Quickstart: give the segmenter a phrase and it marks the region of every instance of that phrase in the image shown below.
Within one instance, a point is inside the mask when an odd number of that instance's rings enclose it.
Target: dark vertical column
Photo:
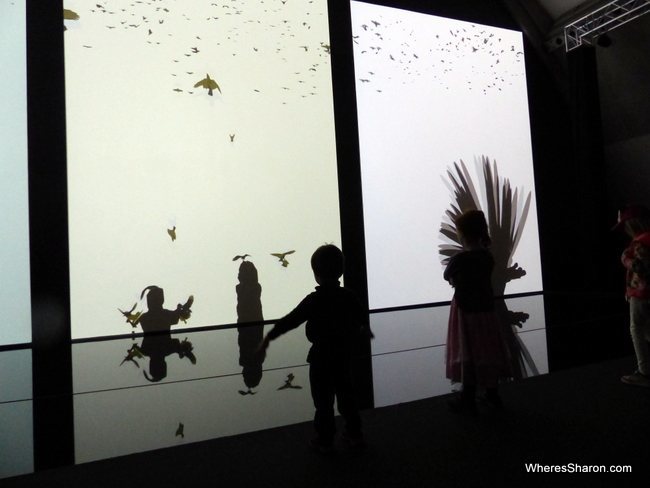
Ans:
[[[34,420],[34,457],[37,470],[74,463],[71,354],[70,335],[66,152],[63,46],[63,14],[61,1],[27,0],[28,133],[29,143],[29,184],[32,315]]]
[[[580,226],[584,232],[585,238],[606,234],[613,222],[608,222],[606,192],[604,155],[596,54],[595,49],[586,45],[567,54],[570,86],[570,104],[574,150],[574,161],[577,180],[575,201],[580,217]],[[602,240],[586,245],[585,253],[593,255],[594,260],[601,257],[602,246],[598,245]],[[583,277],[585,288],[597,287],[601,280],[592,280],[597,277],[587,269]]]
[[[328,4],[335,118],[342,242],[343,251],[346,257],[345,285],[355,291],[359,296],[364,306],[368,307],[367,275],[366,268],[361,178],[356,98],[355,88],[350,5],[348,1],[329,0]],[[371,407],[374,399],[372,377],[371,349],[369,341],[363,344],[361,356],[355,365],[355,376],[361,388],[360,397],[363,407]]]
[[[583,314],[580,318],[588,322],[592,356],[584,359],[594,360],[620,356],[626,354],[629,341],[624,325],[626,304],[623,299],[624,283],[619,257],[621,250],[615,248],[615,236],[611,230],[617,214],[609,208],[608,187],[604,154],[604,145],[596,47],[584,46],[569,53],[567,57],[570,80],[571,117],[573,126],[574,158],[576,169],[578,198],[576,202],[580,225],[576,236],[580,258],[582,280],[578,282],[583,292],[588,292],[592,295],[585,301]],[[584,329],[580,335],[584,337]]]
[[[549,368],[555,370],[625,354],[625,340],[619,320],[624,320],[621,310],[623,290],[616,266],[617,256],[610,254],[611,230],[616,215],[608,211],[596,58],[594,49],[587,45],[566,54],[569,104],[562,103],[558,91],[554,100],[550,88],[538,86],[549,80],[549,74],[528,72],[542,78],[528,80],[534,89],[531,106],[542,254],[543,259]]]

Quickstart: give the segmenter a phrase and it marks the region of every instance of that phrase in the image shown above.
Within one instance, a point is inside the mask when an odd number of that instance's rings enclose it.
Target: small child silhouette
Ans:
[[[460,397],[450,402],[450,408],[455,412],[466,411],[470,413],[476,413],[475,396],[477,386],[486,388],[486,401],[499,409],[503,405],[497,391],[499,379],[512,377],[510,367],[511,363],[504,337],[495,312],[491,278],[494,261],[489,249],[490,239],[488,228],[483,212],[476,210],[469,210],[458,217],[455,222],[460,241],[463,245],[463,250],[451,258],[444,273],[444,277],[455,289],[450,311],[446,352],[446,376],[454,382],[462,382],[462,391]]]
[[[317,437],[311,441],[311,447],[323,453],[331,452],[336,429],[334,415],[334,401],[336,397],[338,409],[345,421],[345,437],[353,447],[363,447],[363,441],[360,418],[351,377],[351,360],[355,344],[361,337],[372,337],[367,322],[367,316],[353,292],[340,286],[339,279],[343,275],[344,260],[343,253],[335,245],[325,245],[318,248],[311,257],[311,264],[315,279],[318,284],[315,291],[304,298],[296,308],[278,322],[261,343],[259,351],[264,352],[268,348],[270,341],[306,322],[306,335],[312,345],[307,358],[310,368],[309,373],[311,392],[315,408],[314,426]]]

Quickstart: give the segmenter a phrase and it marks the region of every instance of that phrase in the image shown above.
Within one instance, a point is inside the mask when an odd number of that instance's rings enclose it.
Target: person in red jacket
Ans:
[[[650,210],[642,206],[632,204],[619,212],[618,222],[613,229],[623,229],[632,239],[630,243],[621,256],[622,263],[626,270],[626,296],[630,309],[630,331],[637,362],[637,370],[633,373],[622,377],[621,382],[636,386],[650,387],[650,348],[648,342],[650,338]]]

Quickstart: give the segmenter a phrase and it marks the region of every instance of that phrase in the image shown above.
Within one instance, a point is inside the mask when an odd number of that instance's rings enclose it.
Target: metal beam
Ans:
[[[615,0],[570,23],[564,27],[565,46],[566,52],[568,52],[579,47],[584,43],[591,44],[601,35],[622,25],[650,11],[650,0]]]

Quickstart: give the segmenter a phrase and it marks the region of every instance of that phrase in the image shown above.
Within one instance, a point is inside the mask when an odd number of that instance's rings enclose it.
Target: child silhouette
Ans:
[[[361,422],[351,378],[351,359],[358,340],[363,337],[372,337],[367,322],[367,317],[356,296],[352,291],[340,286],[339,279],[343,275],[344,259],[342,252],[335,245],[325,245],[318,248],[311,257],[311,264],[315,279],[318,284],[315,291],[305,297],[295,309],[278,321],[261,343],[260,351],[267,351],[270,341],[306,322],[306,337],[312,344],[307,359],[310,366],[309,372],[311,392],[315,408],[314,427],[317,435],[310,443],[313,448],[322,453],[332,452],[336,430],[334,415],[334,401],[336,397],[338,409],[345,421],[344,436],[352,447],[363,447]]]
[[[460,398],[450,401],[450,408],[455,412],[464,411],[476,413],[475,399],[476,387],[486,388],[486,400],[495,407],[502,407],[497,388],[499,379],[512,376],[508,351],[495,311],[491,278],[494,265],[494,260],[488,248],[490,241],[487,224],[483,212],[476,210],[463,212],[456,220],[456,227],[463,250],[451,257],[443,276],[455,289],[450,312],[446,353],[446,375],[454,382],[461,382],[463,387]]]

